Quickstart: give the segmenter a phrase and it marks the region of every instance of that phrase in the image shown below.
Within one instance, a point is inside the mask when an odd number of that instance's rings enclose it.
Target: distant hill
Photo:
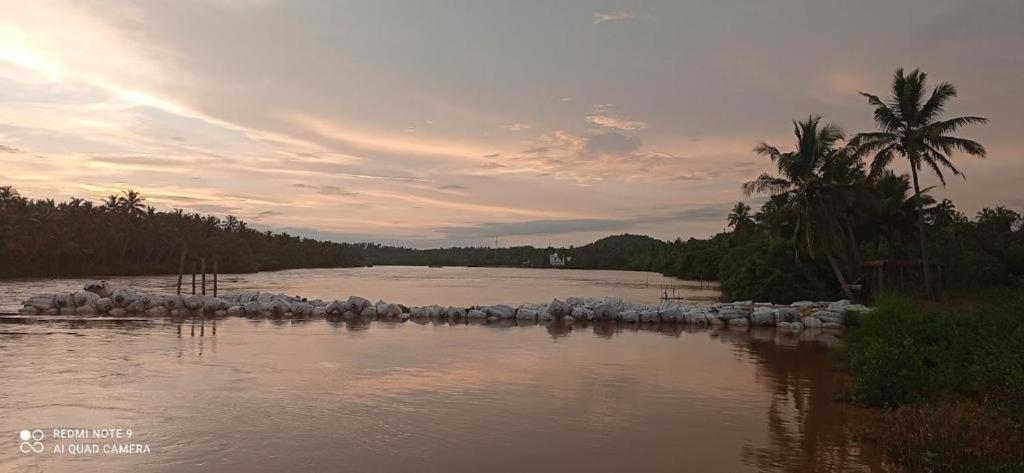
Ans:
[[[645,235],[635,235],[627,233],[603,238],[586,245],[569,249],[568,253],[572,258],[570,267],[594,269],[625,269],[646,270],[650,268],[652,258],[664,251],[667,243]]]

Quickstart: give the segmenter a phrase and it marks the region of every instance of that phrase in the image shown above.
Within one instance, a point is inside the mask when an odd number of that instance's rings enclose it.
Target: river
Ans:
[[[842,388],[831,359],[842,334],[806,331],[797,336],[772,330],[692,330],[676,325],[644,327],[610,324],[499,325],[227,319],[195,327],[166,320],[77,320],[5,318],[0,326],[0,426],[7,441],[0,442],[0,471],[358,471],[362,472],[561,471],[874,471],[879,461],[854,441],[850,432],[859,417],[858,410],[835,401]],[[221,289],[259,289],[333,299],[351,294],[412,304],[457,304],[542,301],[552,297],[614,295],[643,302],[656,301],[664,284],[691,298],[715,298],[714,290],[650,273],[521,269],[379,267],[338,270],[303,270],[223,276]],[[26,292],[75,289],[83,279],[0,281],[2,304],[9,307]],[[168,289],[174,278],[108,278],[116,286],[129,282],[141,288]],[[83,429],[85,438],[54,438],[54,429]],[[120,429],[120,437],[97,438],[93,429]],[[20,431],[43,437],[21,442]]]

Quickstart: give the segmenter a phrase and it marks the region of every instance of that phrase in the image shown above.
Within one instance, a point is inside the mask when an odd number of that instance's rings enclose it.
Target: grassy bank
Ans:
[[[938,303],[916,303],[902,298],[884,298],[878,301],[875,313],[864,319],[860,328],[851,332],[844,357],[845,366],[853,377],[853,384],[848,394],[850,402],[885,410],[862,434],[864,440],[879,445],[891,460],[913,471],[1024,471],[1024,290],[1001,288],[951,296]]]

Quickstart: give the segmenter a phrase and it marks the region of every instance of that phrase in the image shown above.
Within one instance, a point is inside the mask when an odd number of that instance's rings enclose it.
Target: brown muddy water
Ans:
[[[167,320],[78,320],[5,318],[0,327],[0,471],[169,471],[358,471],[362,472],[563,471],[603,472],[632,471],[878,471],[877,459],[851,438],[859,412],[834,400],[842,388],[832,360],[840,334],[805,331],[798,335],[777,333],[773,329],[688,331],[684,327],[602,324],[502,325],[226,319],[196,327]],[[356,270],[291,271],[227,277],[227,289],[264,289],[327,298],[354,294],[413,304],[455,304],[541,301],[554,296],[614,295],[640,301],[656,301],[661,283],[688,284],[645,273],[590,271],[496,270],[477,268],[400,269],[379,267]],[[18,293],[63,283],[74,289],[76,280],[0,282],[4,304]],[[131,278],[138,286],[158,288],[172,278]]]

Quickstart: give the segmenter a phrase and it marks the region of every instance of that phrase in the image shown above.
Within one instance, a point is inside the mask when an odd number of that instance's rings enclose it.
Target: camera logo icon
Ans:
[[[42,442],[44,435],[43,431],[37,429],[31,431],[26,429],[21,431],[19,435],[21,442],[19,445],[19,452],[27,454],[35,454],[42,453],[44,449],[44,446]]]

